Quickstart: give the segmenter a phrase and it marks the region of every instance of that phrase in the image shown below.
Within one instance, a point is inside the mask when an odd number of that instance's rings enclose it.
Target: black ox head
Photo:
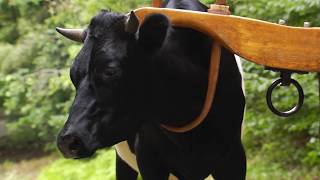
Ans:
[[[138,130],[145,121],[142,114],[138,113],[144,111],[144,102],[143,95],[146,90],[144,81],[148,72],[147,64],[152,56],[161,46],[166,36],[169,25],[167,18],[161,15],[154,14],[146,18],[140,26],[137,18],[133,12],[129,15],[123,15],[106,11],[102,11],[92,19],[86,30],[71,30],[56,28],[60,33],[70,39],[83,42],[84,44],[81,50],[75,59],[70,71],[71,79],[76,89],[76,96],[70,111],[68,119],[58,136],[58,147],[65,157],[80,158],[91,156],[97,149],[113,145],[126,139],[138,131]]]

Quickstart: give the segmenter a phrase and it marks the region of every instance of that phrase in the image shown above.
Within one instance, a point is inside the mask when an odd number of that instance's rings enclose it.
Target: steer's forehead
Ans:
[[[125,31],[125,22],[127,18],[126,16],[121,14],[112,12],[106,11],[103,10],[91,20],[89,27],[90,35],[94,36],[96,38],[100,38],[114,36],[116,35],[123,36],[126,34]]]
[[[89,36],[89,40],[85,42],[83,47],[76,58],[71,69],[71,79],[82,79],[90,70],[90,66],[94,67],[102,65],[105,65],[111,61],[119,61],[125,58],[126,52],[126,40],[128,35],[125,31],[125,23],[127,19],[127,16],[117,13],[102,10],[94,17],[92,19],[87,30]]]
[[[127,50],[128,33],[125,30],[125,23],[127,19],[127,16],[120,14],[106,11],[102,11],[92,19],[89,26],[89,30],[90,36],[94,39],[93,54],[91,61],[97,62],[106,61],[106,60],[111,61],[117,60],[120,61],[125,58]]]

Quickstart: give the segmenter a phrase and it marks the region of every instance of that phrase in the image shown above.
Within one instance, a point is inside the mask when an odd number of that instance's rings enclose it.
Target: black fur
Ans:
[[[179,126],[184,125],[192,120],[200,113],[206,95],[208,67],[211,51],[212,40],[204,35],[190,29],[171,27],[167,18],[163,15],[155,14],[146,18],[136,35],[125,32],[126,15],[103,11],[93,18],[87,30],[88,34],[83,47],[76,59],[71,69],[71,78],[77,90],[77,94],[68,119],[58,138],[58,147],[67,157],[80,158],[92,155],[97,149],[113,145],[124,140],[129,140],[129,144],[135,144],[134,148],[142,178],[148,180],[165,180],[171,172],[183,180],[194,180],[203,179],[211,173],[217,179],[238,180],[245,179],[246,169],[246,158],[241,142],[241,127],[245,103],[241,85],[241,77],[233,54],[223,48],[216,94],[212,108],[208,116],[202,124],[190,132],[179,134],[169,132],[161,128],[160,124]],[[168,0],[163,5],[168,8],[187,9],[199,11],[207,11],[206,7],[196,0]]]

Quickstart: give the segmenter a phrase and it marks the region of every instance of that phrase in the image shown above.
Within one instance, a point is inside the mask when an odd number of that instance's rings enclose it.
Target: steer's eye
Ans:
[[[105,77],[110,77],[115,75],[116,73],[117,75],[117,69],[115,68],[108,68],[104,70],[103,75]]]
[[[105,69],[104,69],[102,73],[102,76],[103,80],[107,80],[116,79],[118,77],[120,77],[121,73],[121,72],[120,68],[113,67],[109,67]]]

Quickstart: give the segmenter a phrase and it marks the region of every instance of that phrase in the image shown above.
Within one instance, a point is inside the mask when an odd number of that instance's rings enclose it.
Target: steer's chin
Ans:
[[[66,152],[68,153],[62,152],[62,153],[65,158],[70,159],[80,159],[89,158],[93,156],[95,152],[96,151],[84,151],[82,152],[73,151],[69,152]]]
[[[77,155],[71,158],[75,159],[79,159],[90,158],[95,154],[95,151],[89,151],[91,152],[86,152],[77,154]]]

